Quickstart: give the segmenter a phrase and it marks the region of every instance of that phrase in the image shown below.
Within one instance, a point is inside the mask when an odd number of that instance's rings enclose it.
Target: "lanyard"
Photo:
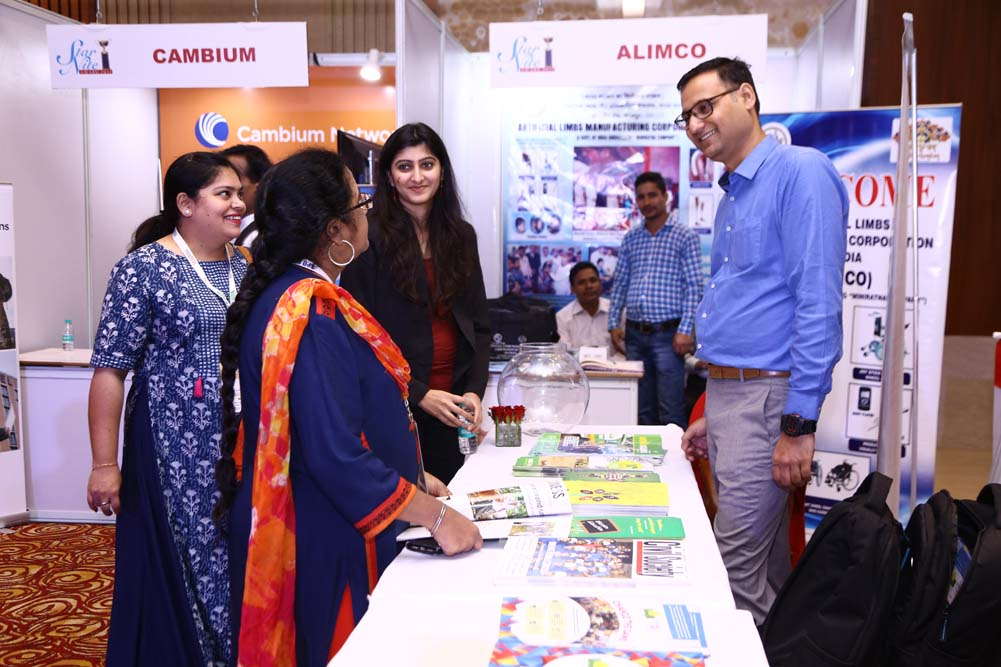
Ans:
[[[229,296],[225,294],[211,283],[197,259],[186,242],[176,229],[172,234],[173,240],[181,250],[184,256],[196,274],[208,289],[222,300],[228,308],[235,300],[237,291],[232,264],[232,251],[229,244],[226,245],[227,260],[229,267]]]
[[[303,259],[295,263],[299,266],[318,275],[320,277],[331,283],[336,283],[320,266],[308,259]]]

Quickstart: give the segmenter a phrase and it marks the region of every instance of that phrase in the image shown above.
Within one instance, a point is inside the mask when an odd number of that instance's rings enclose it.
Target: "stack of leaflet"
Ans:
[[[651,434],[582,434],[549,432],[540,435],[531,454],[536,455],[559,454],[575,454],[600,455],[617,457],[630,456],[641,457],[656,465],[662,464],[665,453],[660,435]]]
[[[482,536],[486,539],[494,539],[506,537],[514,520],[554,515],[567,515],[572,512],[566,489],[561,480],[532,480],[516,485],[449,496],[440,499],[447,505],[471,520],[479,523]],[[398,541],[430,537],[430,531],[423,527],[412,527],[402,532],[398,537]]]
[[[627,587],[673,585],[687,582],[687,572],[684,543],[680,540],[589,538],[562,538],[521,535],[509,537],[505,545],[502,563],[495,582],[500,585],[542,584],[565,586],[606,586]]]
[[[572,480],[564,481],[574,516],[668,516],[669,510],[668,486],[661,482],[580,481]]]
[[[674,604],[654,599],[622,599],[604,596],[505,597],[502,603],[498,638],[489,663],[490,667],[542,667],[546,665],[644,665],[662,667],[705,667],[709,651],[701,612],[683,604]]]
[[[649,458],[638,456],[610,456],[587,454],[547,454],[519,457],[512,466],[513,476],[540,477],[560,477],[567,479],[609,481],[639,481],[656,482],[660,481],[659,475],[652,470],[653,464]]]

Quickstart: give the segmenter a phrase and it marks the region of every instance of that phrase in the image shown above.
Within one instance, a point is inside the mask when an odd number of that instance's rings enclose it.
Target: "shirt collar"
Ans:
[[[604,297],[599,297],[599,304],[597,312],[596,310],[596,315],[604,312],[608,312],[610,308],[610,301]],[[574,296],[572,303],[572,314],[575,315],[582,313],[589,315],[586,310],[584,310],[578,299]]]
[[[748,180],[753,180],[758,170],[771,153],[777,148],[778,143],[772,136],[767,135],[744,159],[738,166],[734,173]],[[731,172],[727,171],[721,177],[718,182],[721,187],[726,190],[730,183]]]

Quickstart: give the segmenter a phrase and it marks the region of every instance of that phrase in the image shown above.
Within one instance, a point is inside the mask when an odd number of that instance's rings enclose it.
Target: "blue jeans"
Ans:
[[[682,428],[687,426],[688,420],[684,406],[684,380],[685,374],[684,359],[676,354],[672,345],[676,327],[647,334],[626,326],[625,339],[626,355],[629,360],[643,360],[645,372],[639,382],[639,406],[638,423],[649,425],[676,424]]]

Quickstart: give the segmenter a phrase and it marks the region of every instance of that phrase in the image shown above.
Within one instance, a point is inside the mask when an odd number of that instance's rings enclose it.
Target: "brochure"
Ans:
[[[684,583],[687,577],[683,542],[675,540],[651,540],[560,538],[527,536],[510,536],[505,545],[498,583],[567,584],[605,586],[657,586]]]
[[[540,435],[531,453],[535,455],[562,453],[581,454],[594,454],[612,456],[639,456],[649,458],[653,464],[660,464],[665,456],[661,436],[654,434],[585,434],[548,432]]]
[[[564,481],[610,481],[633,482],[661,482],[660,476],[657,472],[642,470],[631,471],[629,470],[588,470],[584,469],[565,473],[561,476]]]
[[[684,538],[685,534],[682,519],[675,517],[606,516],[574,519],[568,536],[576,538],[650,539],[662,539],[675,540]]]
[[[569,472],[580,471],[610,470],[615,471],[652,471],[652,464],[650,460],[642,457],[632,456],[613,456],[574,454],[550,454],[546,455],[525,456],[517,458],[512,468],[514,476],[563,476]]]
[[[545,665],[573,667],[630,667],[637,664],[646,667],[705,667],[709,655],[701,613],[683,604],[674,604],[653,599],[619,599],[611,596],[591,597],[564,597],[533,598],[507,597],[502,601],[498,639],[489,663],[491,667],[541,667]]]
[[[667,515],[669,511],[668,486],[662,482],[649,482],[589,481],[564,480],[569,498],[574,514],[587,516],[598,515]]]
[[[481,533],[485,539],[507,537],[513,519],[542,516],[571,514],[571,508],[566,489],[561,480],[527,480],[517,485],[454,495],[440,499],[447,505],[473,521],[482,522]],[[430,536],[430,531],[421,525],[404,530],[397,538],[398,542]],[[486,527],[494,522],[499,525]]]

